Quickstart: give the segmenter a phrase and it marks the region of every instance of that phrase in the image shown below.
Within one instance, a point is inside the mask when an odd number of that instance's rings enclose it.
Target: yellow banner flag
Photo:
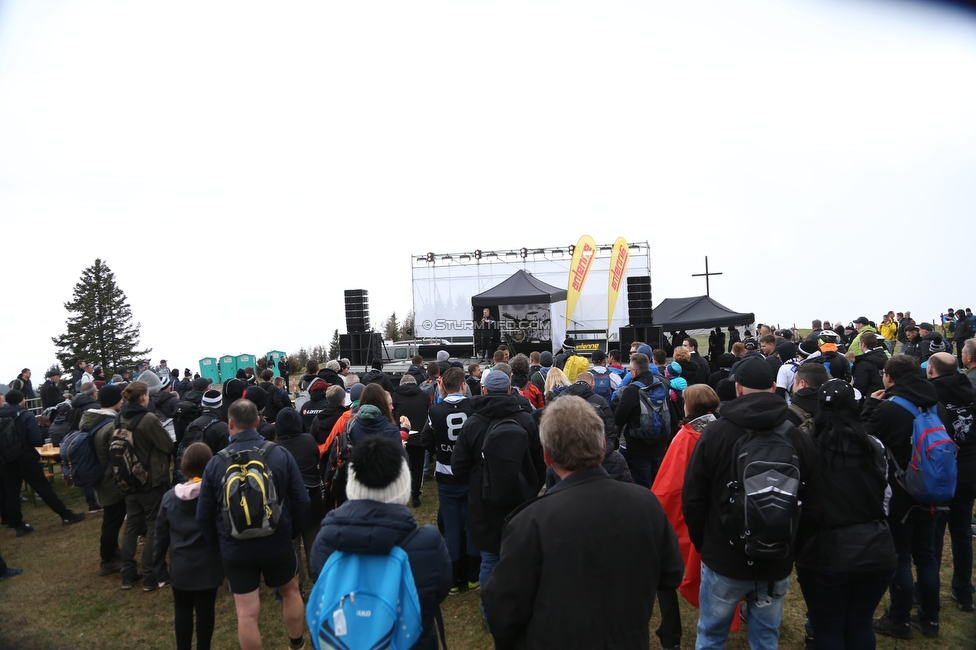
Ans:
[[[583,235],[576,244],[570,267],[567,292],[566,330],[570,330],[570,323],[596,252],[596,246],[593,238],[588,235]]]
[[[629,259],[629,247],[626,241],[620,236],[614,244],[610,261],[610,269],[608,280],[608,312],[607,331],[609,332],[618,297]]]

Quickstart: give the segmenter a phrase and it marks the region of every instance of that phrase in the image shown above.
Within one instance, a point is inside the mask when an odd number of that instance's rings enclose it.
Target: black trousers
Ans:
[[[661,614],[661,623],[656,632],[664,648],[679,646],[682,632],[679,606],[677,593],[675,589],[660,589],[657,593]]]
[[[64,503],[57,497],[51,484],[45,476],[43,467],[38,460],[32,460],[22,457],[20,460],[4,464],[3,469],[3,479],[6,492],[7,504],[6,520],[9,526],[18,528],[23,522],[20,497],[21,482],[26,481],[51,509],[63,519],[67,515],[68,511]]]
[[[194,613],[196,616],[197,650],[210,650],[215,623],[215,603],[217,588],[191,591],[173,588],[174,610],[174,621],[177,650],[191,650],[194,624]]]
[[[411,479],[411,497],[419,497],[422,481],[422,474],[426,449],[422,447],[408,444],[405,449],[407,453],[408,463]]]
[[[110,562],[114,560],[119,549],[119,533],[124,523],[126,514],[126,502],[122,500],[115,504],[104,506],[100,540],[100,558],[102,562]]]

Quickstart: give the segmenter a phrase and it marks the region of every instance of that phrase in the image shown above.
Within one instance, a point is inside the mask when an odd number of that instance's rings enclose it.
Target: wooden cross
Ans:
[[[709,276],[716,275],[722,275],[721,272],[710,273],[708,269],[708,258],[709,257],[705,256],[705,273],[699,274],[692,274],[692,277],[700,277],[704,276],[706,279],[706,296],[710,296]]]

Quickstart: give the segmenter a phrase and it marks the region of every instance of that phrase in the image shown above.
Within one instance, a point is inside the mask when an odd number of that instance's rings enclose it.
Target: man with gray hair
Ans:
[[[964,367],[964,371],[975,390],[976,388],[976,338],[965,341],[961,351],[961,359]]]
[[[502,535],[500,560],[490,579],[483,586],[482,596],[497,647],[649,647],[649,625],[657,589],[678,587],[685,572],[676,536],[657,498],[645,488],[612,480],[602,467],[605,441],[603,423],[592,407],[580,397],[564,395],[544,409],[540,426],[545,460],[562,479],[541,498],[531,501],[510,518]],[[586,567],[586,576],[599,576],[598,583],[581,583],[579,567]],[[620,570],[619,557],[627,558],[625,571]]]

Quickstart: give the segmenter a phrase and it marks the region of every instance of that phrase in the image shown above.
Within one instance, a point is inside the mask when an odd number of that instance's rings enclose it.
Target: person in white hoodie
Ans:
[[[169,581],[172,587],[175,613],[174,621],[177,650],[191,650],[195,613],[198,650],[209,650],[215,622],[215,602],[217,591],[224,580],[223,567],[217,549],[206,542],[195,517],[203,472],[213,454],[205,443],[197,442],[188,446],[182,457],[181,470],[187,481],[176,485],[163,496],[156,521],[154,572],[158,577],[166,574],[166,552],[170,552]]]

